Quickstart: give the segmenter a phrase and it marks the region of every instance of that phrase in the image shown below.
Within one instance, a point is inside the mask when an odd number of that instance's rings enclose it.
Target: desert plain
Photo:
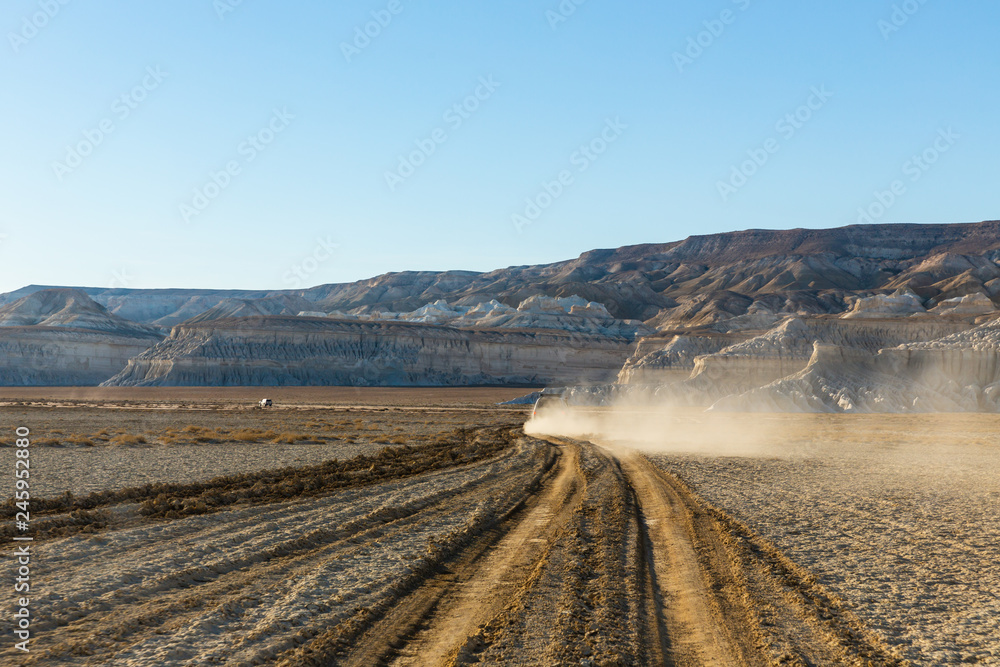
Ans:
[[[31,429],[32,651],[23,655],[8,641],[0,649],[3,664],[46,665],[431,665],[454,664],[539,665],[889,665],[1000,664],[1000,416],[983,414],[834,415],[721,413],[651,407],[575,409],[531,419],[531,405],[498,405],[529,391],[521,388],[399,389],[375,388],[7,388],[0,393],[6,432],[2,441],[3,497],[13,498],[14,428]],[[12,500],[5,505],[4,536],[14,536]],[[5,614],[0,634],[12,638],[12,618]],[[252,408],[266,394],[274,408]]]

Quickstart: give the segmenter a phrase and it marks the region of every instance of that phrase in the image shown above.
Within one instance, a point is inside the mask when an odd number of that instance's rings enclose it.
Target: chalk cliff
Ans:
[[[163,336],[158,330],[112,315],[81,291],[56,289],[36,292],[0,308],[0,386],[46,385],[95,385],[124,368],[130,358],[142,352],[161,340]]]
[[[117,334],[105,332],[61,327],[8,327],[0,330],[0,386],[94,386],[123,369],[129,360],[158,342],[161,336]]]
[[[695,366],[695,360],[701,356],[715,353],[748,337],[742,333],[724,334],[713,332],[706,332],[699,334],[677,334],[665,336],[653,336],[640,339],[632,353],[623,366],[618,376],[618,382],[624,384],[656,384],[684,379],[688,377]]]
[[[720,399],[712,408],[720,410],[810,411],[814,412],[885,412],[1000,411],[1000,321],[992,320],[976,327],[923,342],[911,342],[876,350],[816,342],[808,364],[800,371],[753,389],[735,392]]]
[[[62,288],[43,290],[29,294],[0,308],[0,327],[60,327],[120,333],[147,334],[159,334],[159,329],[143,325],[112,314],[81,290]]]
[[[107,386],[246,385],[393,385],[558,384],[606,382],[614,378],[629,353],[632,341],[628,338],[545,330],[465,330],[442,326],[410,323],[283,317],[256,317],[218,320],[174,327],[168,339],[130,360],[126,368],[103,384]]]

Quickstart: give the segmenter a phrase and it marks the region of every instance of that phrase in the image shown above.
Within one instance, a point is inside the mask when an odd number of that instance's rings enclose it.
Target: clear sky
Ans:
[[[488,269],[569,259],[587,250],[748,228],[832,227],[859,222],[964,222],[1000,218],[999,152],[1000,54],[996,40],[1000,4],[992,0],[844,0],[840,2],[728,0],[692,3],[526,0],[500,2],[377,0],[348,2],[236,0],[127,1],[7,0],[2,13],[0,145],[0,292],[29,284],[280,289],[360,279],[397,270]]]

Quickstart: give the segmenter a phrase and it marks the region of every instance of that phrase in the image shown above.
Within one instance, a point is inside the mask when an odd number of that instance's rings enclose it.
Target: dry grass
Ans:
[[[441,434],[433,442],[414,447],[390,448],[373,455],[364,455],[345,461],[331,460],[321,464],[297,468],[288,468],[227,476],[191,484],[161,483],[93,493],[85,497],[76,497],[68,492],[58,497],[32,499],[33,511],[42,516],[57,513],[72,513],[68,519],[64,516],[40,521],[36,528],[40,534],[55,536],[77,532],[84,527],[89,531],[100,528],[106,518],[103,513],[92,511],[125,501],[140,502],[140,511],[144,516],[171,518],[214,511],[239,502],[274,502],[302,496],[313,496],[349,486],[363,486],[387,479],[406,477],[429,471],[477,461],[496,455],[513,444],[518,432],[509,427],[461,428]],[[0,505],[0,516],[12,516],[17,509],[12,498]],[[13,526],[0,526],[0,535],[10,535]],[[286,434],[294,438],[301,434]]]
[[[124,434],[115,435],[110,441],[111,446],[133,446],[147,444],[147,441],[145,437],[140,435]]]
[[[283,444],[292,444],[306,440],[312,440],[311,436],[300,433],[292,433],[286,432],[274,436],[271,441],[274,443]]]
[[[275,439],[278,435],[275,431],[271,430],[247,429],[238,429],[228,434],[228,439],[244,442],[257,442],[265,440]]]

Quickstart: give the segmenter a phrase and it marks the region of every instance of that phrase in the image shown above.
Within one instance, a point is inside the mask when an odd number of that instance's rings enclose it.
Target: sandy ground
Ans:
[[[185,406],[205,408],[222,407],[234,409],[251,406],[264,397],[272,398],[278,408],[305,405],[339,406],[384,405],[431,407],[462,406],[479,408],[522,396],[542,387],[513,388],[509,387],[434,387],[424,388],[360,387],[165,387],[161,388],[67,387],[0,387],[0,406],[14,404],[61,405],[107,405],[111,407],[136,407],[145,406],[168,407]]]
[[[333,458],[343,459],[374,452],[390,445],[416,444],[446,428],[458,427],[473,420],[479,411],[520,415],[524,407],[497,408],[493,399],[509,400],[510,389],[505,392],[472,390],[463,398],[449,391],[415,390],[416,394],[378,389],[363,398],[369,407],[330,405],[311,407],[276,401],[275,409],[257,410],[238,404],[220,405],[204,393],[157,395],[155,403],[81,403],[67,398],[73,389],[36,397],[31,402],[0,407],[11,430],[0,439],[0,469],[11,469],[14,461],[13,429],[20,425],[30,429],[33,442],[32,490],[35,496],[53,496],[69,491],[77,495],[108,489],[160,482],[185,483],[257,470],[318,463]],[[0,496],[13,496],[14,476],[0,478]],[[317,392],[302,390],[295,396],[311,402],[317,399]],[[181,403],[162,403],[160,400],[183,398]]]
[[[789,429],[790,440],[802,437],[794,431],[812,420],[817,439],[806,451],[799,447],[776,448],[777,457],[735,457],[663,456],[655,461],[691,484],[701,496],[770,539],[785,555],[814,574],[819,582],[839,596],[891,646],[916,664],[1000,664],[1000,445],[996,438],[1000,423],[990,415],[900,417],[852,417],[800,420]]]
[[[1000,577],[996,426],[990,417],[849,417],[660,415],[653,425],[635,411],[624,416],[634,439],[602,433],[593,412],[573,417],[590,436],[530,437],[520,428],[528,412],[494,405],[520,391],[398,390],[361,395],[356,405],[321,404],[310,390],[275,410],[249,410],[233,397],[179,394],[89,402],[56,392],[11,402],[4,414],[33,429],[32,481],[54,493],[33,507],[32,607],[35,636],[30,656],[0,645],[0,662],[29,665],[331,665],[838,665],[999,664]],[[10,618],[3,617],[0,634],[10,636]],[[6,514],[3,535],[14,534]]]

